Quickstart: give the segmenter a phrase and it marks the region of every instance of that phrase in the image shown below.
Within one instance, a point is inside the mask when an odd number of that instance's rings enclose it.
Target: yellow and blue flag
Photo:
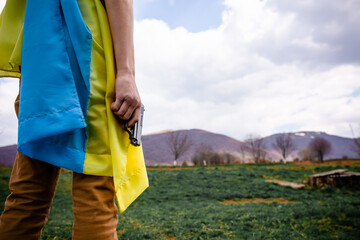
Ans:
[[[80,173],[105,176],[113,176],[117,199],[120,212],[124,211],[148,186],[148,181],[142,148],[131,145],[127,134],[122,128],[121,123],[110,109],[110,104],[114,100],[115,70],[113,47],[106,11],[100,0],[12,0],[7,2],[0,17],[0,77],[21,77],[18,140],[18,150],[25,155],[61,167]]]

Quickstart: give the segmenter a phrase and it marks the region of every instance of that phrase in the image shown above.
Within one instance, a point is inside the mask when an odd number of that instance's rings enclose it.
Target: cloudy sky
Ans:
[[[360,29],[358,25],[360,21],[360,1],[356,0],[331,1],[327,0],[166,0],[134,0],[135,18],[136,76],[139,90],[146,107],[144,129],[144,133],[150,133],[168,129],[182,129],[199,128],[241,139],[251,132],[264,136],[279,132],[298,131],[322,131],[332,134],[351,137],[350,124],[357,127],[360,122]],[[2,79],[0,83],[0,146],[16,143],[16,131],[17,123],[13,108],[13,102],[17,92],[18,80]],[[4,5],[5,0],[0,0],[0,7]]]

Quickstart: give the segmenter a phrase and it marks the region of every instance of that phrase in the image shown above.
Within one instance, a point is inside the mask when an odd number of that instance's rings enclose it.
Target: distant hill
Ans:
[[[316,137],[324,138],[330,142],[332,146],[332,150],[331,153],[325,156],[325,160],[329,159],[342,158],[346,156],[349,158],[357,158],[356,154],[352,151],[353,140],[350,138],[346,138],[327,134],[323,132],[316,132],[305,131],[301,132],[290,133],[292,137],[295,147],[290,159],[296,159],[298,151],[307,148],[310,141]],[[189,160],[201,144],[210,145],[214,151],[235,152],[239,152],[240,148],[239,147],[242,142],[224,135],[209,132],[197,129],[192,129],[190,130],[181,130],[181,134],[188,134],[194,145],[192,149],[184,156],[180,159],[180,163],[185,159]],[[173,160],[173,156],[170,154],[167,142],[169,132],[144,136],[143,139],[144,153],[147,165],[157,165],[172,164]],[[273,160],[280,160],[281,158],[280,154],[274,149],[275,138],[281,134],[275,134],[263,138],[263,146],[267,153],[267,158],[271,158]]]
[[[11,167],[12,167],[14,163],[17,150],[17,145],[9,145],[11,146],[0,147],[0,166]]]
[[[297,152],[301,150],[306,148],[312,139],[317,138],[321,138],[325,139],[330,142],[332,146],[332,150],[329,154],[325,156],[325,160],[328,159],[337,159],[342,158],[345,156],[351,158],[357,158],[358,156],[352,151],[353,139],[341,137],[333,135],[326,134],[325,132],[317,132],[304,131],[300,132],[290,133],[294,143],[296,150],[292,153],[293,158],[297,157]],[[273,143],[275,143],[275,138],[281,134],[275,134],[270,136],[265,137],[263,141],[268,152],[275,156],[276,156],[280,159],[280,155],[274,150]]]
[[[201,145],[206,145],[211,146],[214,151],[225,151],[230,152],[239,151],[240,142],[237,140],[221,134],[212,133],[210,132],[198,129],[193,129],[189,130],[179,130],[180,134],[188,134],[188,137],[192,140],[193,146],[184,156],[179,159],[179,164],[185,159],[190,159],[191,157]],[[142,137],[145,160],[147,165],[158,165],[173,164],[173,157],[169,151],[168,140],[170,132],[167,132],[158,134],[146,135]]]
[[[189,130],[179,130],[179,134],[187,134],[193,144],[192,148],[183,156],[178,160],[178,164],[181,164],[185,160],[190,160],[194,153],[203,145],[211,146],[213,151],[233,152],[239,152],[241,141],[232,138],[227,136],[198,129],[193,129]],[[304,131],[300,132],[290,133],[293,139],[296,148],[291,158],[297,157],[298,151],[306,148],[311,140],[316,137],[320,137],[329,141],[332,145],[332,151],[329,155],[325,155],[325,159],[341,158],[345,156],[352,158],[358,158],[352,150],[353,139],[327,134],[323,132],[316,132]],[[169,135],[173,130],[168,130],[160,133],[145,135],[142,138],[145,160],[147,165],[173,165],[173,157],[170,153],[168,143]],[[12,166],[16,155],[16,145],[12,145],[13,146],[0,147],[0,166]],[[276,138],[280,134],[275,134],[263,138],[264,148],[267,152],[267,157],[275,161],[281,159],[280,154],[274,149],[273,144]]]

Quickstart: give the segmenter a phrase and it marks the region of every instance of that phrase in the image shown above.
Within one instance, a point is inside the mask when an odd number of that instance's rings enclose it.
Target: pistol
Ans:
[[[141,107],[140,113],[140,117],[138,122],[136,122],[134,126],[130,128],[128,126],[128,122],[125,122],[124,126],[126,131],[129,135],[130,143],[135,146],[140,146],[141,141],[141,137],[143,122],[143,117],[145,109],[143,104]]]

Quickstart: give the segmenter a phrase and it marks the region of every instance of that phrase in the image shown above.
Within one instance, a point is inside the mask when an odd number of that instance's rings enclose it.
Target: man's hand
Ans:
[[[133,38],[133,0],[105,0],[106,8],[108,16],[115,53],[116,67],[115,100],[111,105],[112,111],[121,119],[128,122],[128,126],[130,127],[134,126],[137,121],[139,121],[141,106],[141,100],[136,86],[135,79],[134,53]]]
[[[120,75],[118,74],[116,78],[115,89],[115,101],[111,105],[111,109],[114,113],[116,115],[121,119],[128,122],[128,126],[130,127],[134,126],[137,121],[139,121],[141,106],[141,102],[139,94],[134,79],[134,75],[130,74],[126,74]]]

